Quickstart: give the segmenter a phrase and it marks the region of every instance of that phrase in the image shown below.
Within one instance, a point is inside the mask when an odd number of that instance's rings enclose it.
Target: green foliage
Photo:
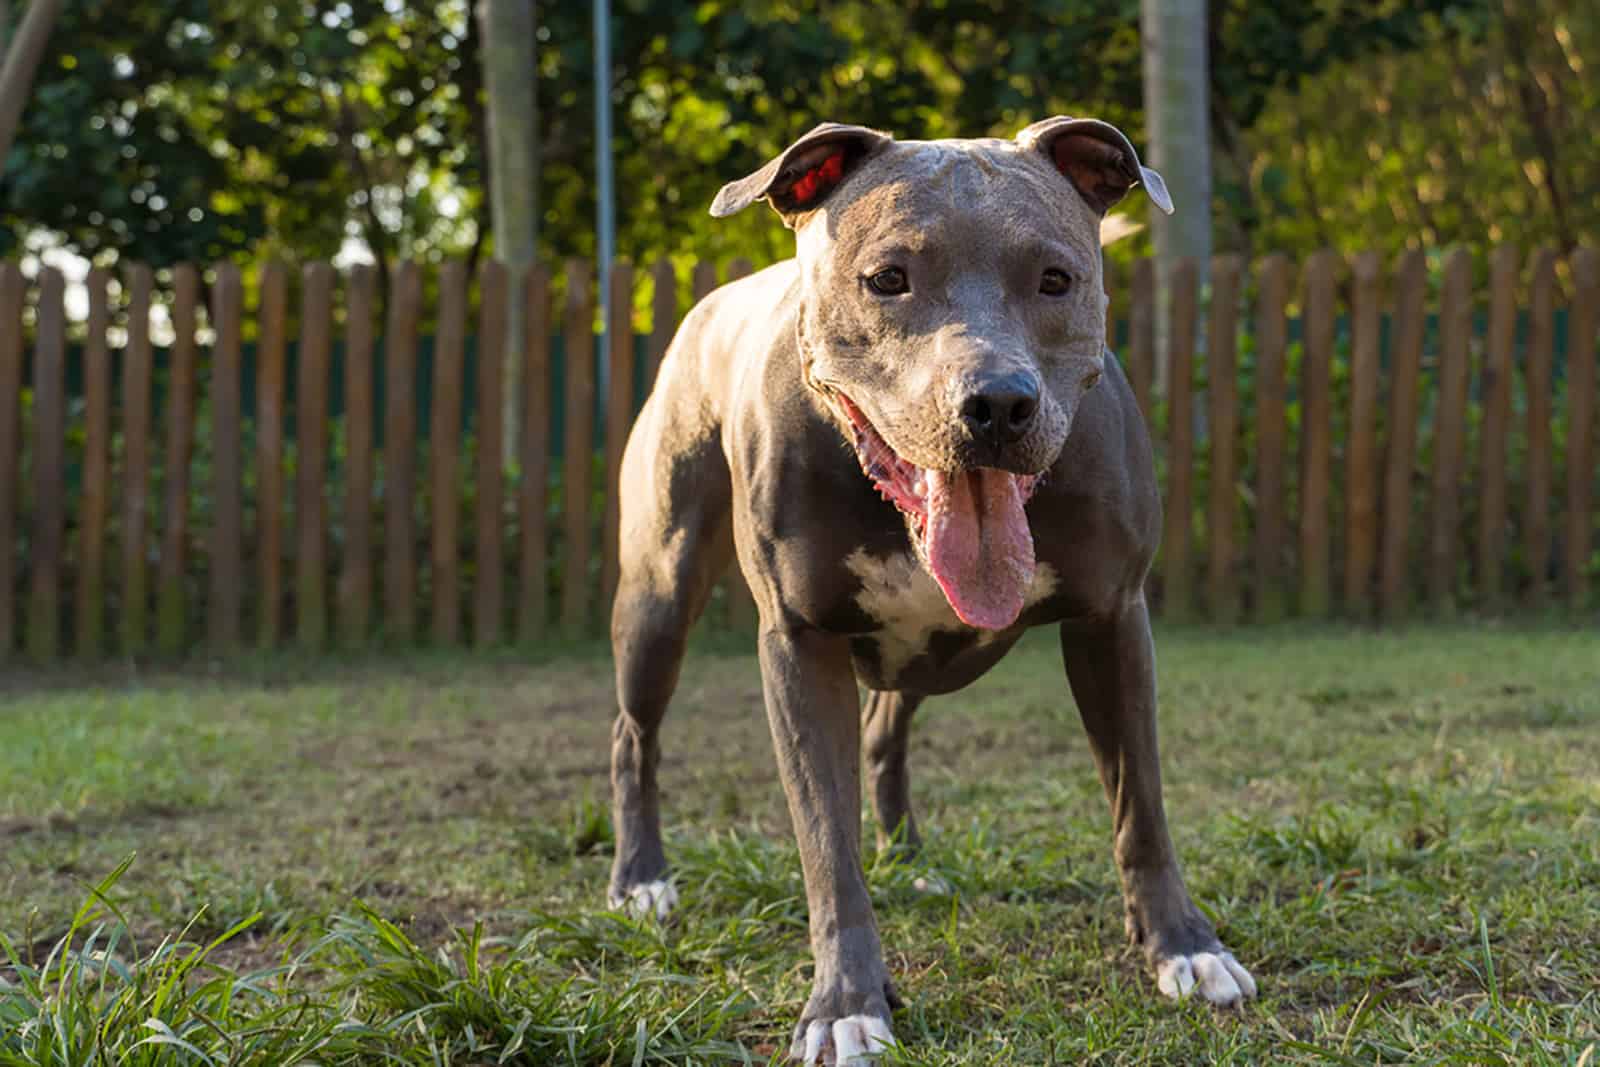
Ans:
[[[242,0],[89,0],[64,12],[0,181],[0,256],[39,230],[104,263],[125,256],[162,264],[290,251],[298,258],[330,256],[351,238],[372,247],[385,267],[398,258],[478,249],[489,233],[477,27],[465,0],[246,3]],[[1408,243],[1573,241],[1595,231],[1596,154],[1584,118],[1600,106],[1595,64],[1600,18],[1561,0],[1502,6],[1482,0],[1336,0],[1307,6],[1215,0],[1210,9],[1218,248],[1400,247]],[[749,256],[758,266],[788,254],[790,236],[763,210],[715,222],[704,211],[721,183],[755,169],[818,120],[850,120],[913,137],[1012,133],[1048,113],[1099,114],[1144,144],[1138,5],[1129,1],[988,0],[681,2],[615,1],[612,84],[621,248],[634,259]],[[540,4],[537,49],[543,251],[551,258],[594,254],[592,30],[586,4]],[[1119,258],[1145,249],[1137,238],[1117,248]]]

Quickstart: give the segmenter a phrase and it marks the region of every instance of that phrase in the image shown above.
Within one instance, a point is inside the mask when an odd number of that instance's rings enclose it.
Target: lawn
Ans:
[[[0,1065],[110,1063],[674,1064],[776,1062],[809,988],[804,900],[751,656],[723,640],[692,656],[664,735],[663,805],[683,906],[665,929],[605,912],[610,665],[598,647],[547,650],[535,658],[375,655],[339,663],[278,659],[168,670],[7,670],[0,696]],[[894,1019],[898,1064],[1600,1063],[1600,635],[1568,629],[1463,626],[1378,633],[1358,629],[1158,630],[1167,803],[1191,888],[1263,992],[1240,1013],[1164,1001],[1124,940],[1105,806],[1049,634],[1036,634],[972,690],[925,705],[912,741],[913,791],[929,848],[914,867],[868,853],[869,880],[905,1009]],[[915,883],[931,869],[952,892],[920,893]]]

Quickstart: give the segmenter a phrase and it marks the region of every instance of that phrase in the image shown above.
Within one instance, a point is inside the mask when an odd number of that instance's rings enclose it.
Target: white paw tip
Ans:
[[[608,896],[609,906],[614,909],[626,911],[630,916],[641,919],[653,917],[658,921],[664,921],[678,903],[678,894],[674,886],[666,880],[657,880],[631,887],[621,894],[613,890]]]
[[[1229,952],[1173,957],[1160,963],[1157,969],[1158,985],[1162,993],[1173,999],[1182,999],[1197,990],[1206,1001],[1219,1006],[1231,1006],[1257,995],[1257,986],[1252,976]]]
[[[931,873],[916,877],[913,882],[913,887],[917,892],[932,896],[946,897],[954,894],[954,887],[950,882],[940,875]]]
[[[865,1067],[895,1042],[886,1020],[874,1015],[855,1015],[832,1021],[818,1020],[807,1025],[802,1045],[798,1040],[790,1056],[808,1067],[818,1063],[841,1067]]]

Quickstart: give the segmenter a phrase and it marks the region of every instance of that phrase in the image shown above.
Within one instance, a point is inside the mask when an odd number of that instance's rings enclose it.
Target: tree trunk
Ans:
[[[0,0],[0,67],[3,67],[6,52],[10,22],[9,0]]]
[[[1208,68],[1205,0],[1141,0],[1141,22],[1144,94],[1149,162],[1165,178],[1177,211],[1170,217],[1153,210],[1150,214],[1156,252],[1157,308],[1157,350],[1164,353],[1167,297],[1173,265],[1182,257],[1194,258],[1203,280],[1211,252],[1211,180],[1208,108]],[[1167,360],[1157,359],[1156,388],[1164,392]]]
[[[513,291],[536,257],[538,225],[538,127],[534,0],[479,0],[477,12],[488,121],[488,165],[495,258],[511,268]],[[503,379],[503,459],[508,462],[518,453],[518,399],[522,395],[520,370],[524,357],[526,312],[523,302],[514,295],[507,302]]]
[[[21,25],[0,69],[0,171],[3,171],[36,71],[45,51],[50,34],[63,6],[63,0],[33,0],[26,9]],[[4,22],[0,19],[0,37],[4,36]]]

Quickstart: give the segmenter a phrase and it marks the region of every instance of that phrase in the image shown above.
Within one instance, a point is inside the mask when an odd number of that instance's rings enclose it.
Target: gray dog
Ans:
[[[1127,381],[1107,351],[1099,233],[1105,212],[1137,184],[1170,213],[1167,189],[1119,130],[1098,120],[1057,117],[1031,125],[1015,138],[904,143],[866,127],[821,124],[756,173],[723,187],[710,210],[721,217],[766,198],[797,235],[797,257],[720,289],[693,309],[678,332],[626,448],[621,475],[621,575],[611,623],[620,704],[611,756],[616,849],[609,894],[612,905],[663,917],[676,901],[660,837],[657,780],[660,724],[679,674],[687,634],[734,554],[758,604],[765,703],[804,870],[815,977],[790,1053],[805,1062],[857,1063],[889,1041],[893,991],[863,873],[858,829],[863,739],[880,832],[916,847],[905,760],[910,720],[923,698],[963,688],[999,661],[1029,626],[1057,625],[1065,667],[1111,808],[1129,938],[1143,948],[1163,993],[1230,1005],[1256,992],[1252,977],[1225,949],[1186,891],[1165,821],[1158,759],[1153,648],[1143,587],[1162,523],[1150,441]]]

